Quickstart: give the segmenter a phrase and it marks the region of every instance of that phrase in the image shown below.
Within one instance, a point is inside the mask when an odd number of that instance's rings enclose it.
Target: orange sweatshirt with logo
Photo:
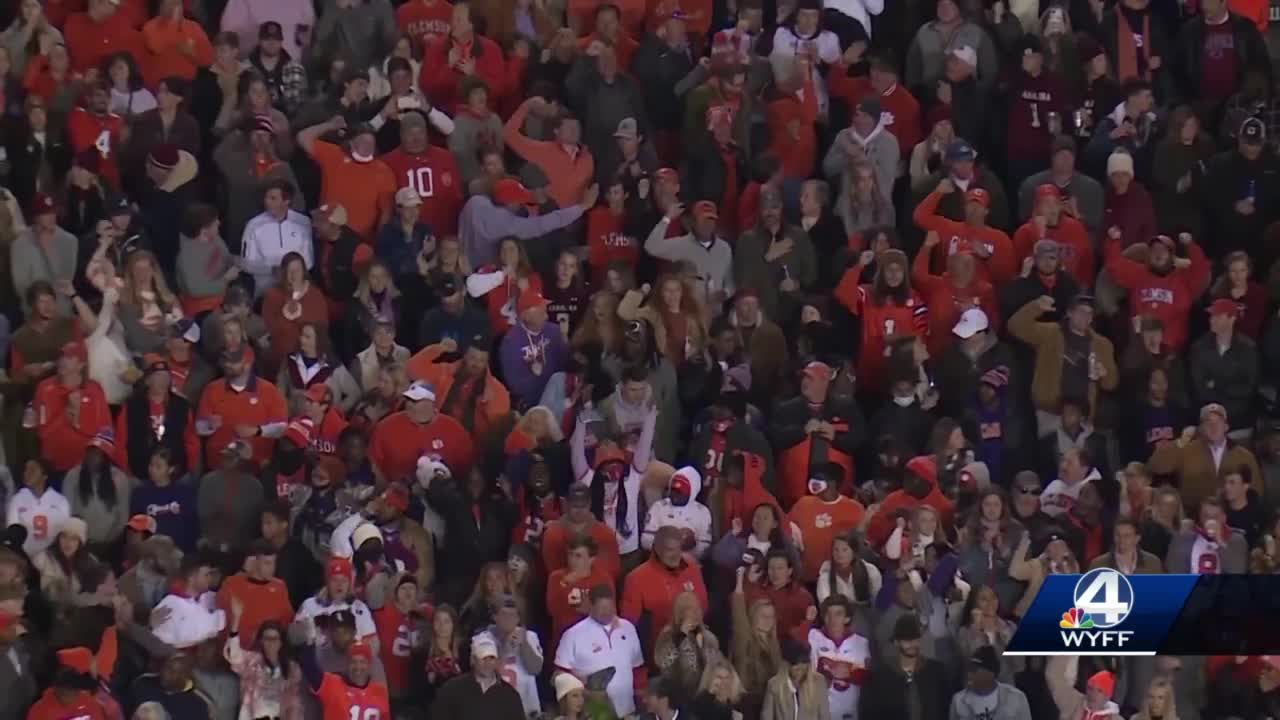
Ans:
[[[102,431],[111,432],[111,414],[102,388],[93,379],[75,387],[67,387],[55,376],[41,381],[37,387],[33,404],[37,418],[37,434],[40,440],[41,456],[58,471],[66,471],[80,464],[89,442]],[[75,423],[68,417],[67,410],[75,392],[79,405],[78,418]]]
[[[687,556],[676,570],[665,568],[655,556],[632,570],[625,581],[620,614],[639,627],[641,617],[647,613],[649,617],[650,642],[655,641],[661,630],[671,622],[675,598],[683,592],[694,592],[705,613],[708,606],[708,596],[699,565]]]
[[[842,494],[829,503],[816,496],[810,495],[798,500],[788,515],[788,519],[799,528],[803,542],[801,579],[807,583],[816,581],[822,563],[830,558],[832,543],[835,537],[843,535],[858,527],[865,514],[865,508],[857,501]]]
[[[1018,268],[1011,240],[1003,231],[989,226],[976,227],[941,216],[936,211],[942,195],[935,189],[917,207],[913,213],[913,222],[923,230],[936,232],[942,237],[941,252],[944,256],[967,250],[972,253],[977,261],[977,273],[980,278],[998,286],[1015,278]]]
[[[177,76],[189,81],[194,79],[198,70],[212,64],[214,57],[213,47],[203,29],[196,22],[185,19],[175,21],[170,18],[155,17],[142,26],[142,35],[147,54],[142,64],[149,82],[153,86],[166,77]]]

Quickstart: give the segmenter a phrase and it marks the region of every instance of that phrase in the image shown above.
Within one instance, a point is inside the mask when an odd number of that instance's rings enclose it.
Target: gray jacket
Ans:
[[[1103,221],[1105,202],[1105,194],[1102,186],[1097,180],[1076,171],[1063,189],[1074,199],[1081,215],[1080,220],[1085,224],[1092,238],[1098,237]],[[1018,211],[1019,223],[1024,222],[1032,216],[1035,189],[1041,185],[1054,183],[1051,171],[1045,170],[1029,177],[1023,181],[1018,190]]]
[[[953,34],[944,35],[935,19],[921,26],[908,50],[905,79],[907,86],[915,93],[923,88],[932,91],[936,82],[943,77],[946,53],[965,46],[973,48],[977,52],[978,63],[975,77],[983,87],[989,88],[995,83],[999,70],[999,62],[994,43],[985,30],[975,23],[964,21]]]
[[[997,698],[994,713],[989,716],[981,713],[983,705],[980,699],[973,691],[966,689],[955,694],[952,698],[949,713],[949,720],[1010,720],[1030,720],[1031,716],[1028,700],[1023,692],[1010,684],[998,683],[995,691]]]
[[[24,312],[30,311],[26,304],[26,293],[29,287],[38,281],[53,283],[58,280],[73,280],[76,273],[79,243],[75,236],[59,227],[55,230],[51,245],[46,249],[36,237],[34,228],[25,229],[16,237],[10,250],[11,272],[15,291],[22,303]],[[65,315],[71,315],[70,301],[60,296],[57,300],[59,313]]]
[[[448,148],[452,153],[462,176],[464,187],[469,187],[470,183],[483,175],[478,152],[482,146],[487,146],[501,153],[504,149],[503,126],[501,119],[493,112],[481,118],[464,109],[459,110],[454,119],[454,130],[448,135]]]
[[[860,137],[852,127],[841,130],[823,160],[822,167],[824,176],[842,189],[842,195],[847,191],[849,171],[853,159],[844,147],[849,142],[862,146],[868,161],[874,166],[879,189],[886,202],[892,207],[892,189],[900,168],[900,149],[897,141],[885,124],[883,117],[874,129],[864,137]]]
[[[496,262],[498,245],[504,237],[513,237],[523,240],[531,240],[563,228],[578,220],[586,209],[581,204],[559,209],[546,214],[528,217],[517,215],[506,208],[495,204],[488,195],[477,195],[470,198],[463,207],[459,220],[459,235],[463,248],[472,267],[477,269]]]
[[[314,33],[308,64],[324,65],[338,57],[345,58],[348,68],[367,68],[381,61],[395,43],[398,33],[394,12],[389,0],[355,0],[349,8],[337,8],[337,0],[326,0]]]

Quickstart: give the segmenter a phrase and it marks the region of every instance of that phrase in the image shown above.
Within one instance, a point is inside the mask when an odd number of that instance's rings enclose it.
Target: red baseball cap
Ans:
[[[493,198],[496,203],[503,206],[512,205],[529,205],[536,202],[532,192],[517,180],[510,178],[504,178],[496,182],[493,191]]]
[[[1227,298],[1220,298],[1213,301],[1208,308],[1209,315],[1229,315],[1234,317],[1238,317],[1240,313],[1240,305],[1234,300]]]
[[[906,464],[905,469],[910,472],[935,485],[937,484],[937,463],[933,457],[924,455],[914,457]]]
[[[389,506],[403,513],[409,509],[410,498],[408,490],[402,485],[398,483],[393,483],[386,488],[382,495],[383,501]]]
[[[285,431],[284,438],[290,440],[297,448],[304,449],[310,446],[312,433],[314,427],[314,423],[310,418],[302,417],[297,417],[290,421]]]
[[[91,670],[94,658],[92,653],[88,648],[80,646],[59,650],[56,654],[58,664],[80,674],[89,675],[93,674]]]
[[[306,399],[319,403],[327,403],[332,401],[332,392],[330,388],[327,384],[321,383],[312,386],[307,389],[304,394]]]
[[[370,645],[361,641],[357,641],[351,645],[348,652],[349,657],[353,659],[359,657],[363,658],[368,662],[372,662],[373,658],[373,652]]]
[[[86,363],[88,362],[88,358],[86,345],[81,341],[72,341],[63,345],[61,349],[61,355],[65,357],[75,357]]]
[[[1052,198],[1056,200],[1061,200],[1061,192],[1057,186],[1051,183],[1045,183],[1037,186],[1035,193],[1035,201],[1045,198]]]
[[[803,368],[803,374],[811,378],[827,380],[831,380],[834,374],[832,368],[825,363],[818,361],[812,361]]]
[[[56,204],[52,196],[44,193],[36,193],[32,202],[32,212],[33,216],[37,216],[49,214],[56,214]]]
[[[539,290],[530,287],[521,292],[517,304],[517,312],[522,315],[528,310],[538,307],[547,308],[548,302]]]
[[[155,534],[157,527],[155,518],[149,515],[140,513],[132,516],[127,523],[127,528],[139,532]]]
[[[972,188],[965,193],[965,198],[967,202],[972,202],[980,204],[985,208],[990,208],[990,195],[985,189],[979,188]]]
[[[332,557],[328,562],[326,568],[326,577],[342,576],[350,580],[354,577],[354,569],[350,559],[341,557]]]

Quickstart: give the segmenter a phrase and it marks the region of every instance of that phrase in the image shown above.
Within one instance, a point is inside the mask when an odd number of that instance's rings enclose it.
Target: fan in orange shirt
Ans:
[[[30,720],[107,720],[107,713],[94,695],[98,688],[98,683],[92,672],[93,656],[88,648],[76,647],[57,651],[58,668],[51,687],[45,690],[42,696],[30,709],[26,717]]]
[[[589,596],[591,588],[601,584],[612,585],[615,581],[604,568],[599,566],[597,557],[598,547],[592,538],[580,535],[570,539],[567,548],[567,567],[560,568],[551,573],[547,581],[546,604],[552,623],[551,643],[547,654],[553,656],[561,636],[570,627],[589,614],[590,605]]]
[[[841,494],[839,489],[844,481],[845,472],[842,467],[833,463],[826,463],[816,469],[808,482],[809,495],[798,500],[788,515],[790,522],[799,528],[803,545],[800,577],[806,583],[816,581],[821,565],[829,558],[834,539],[858,527],[866,512],[861,503]]]
[[[373,648],[366,643],[357,641],[351,645],[348,653],[349,662],[347,671],[342,675],[322,671],[318,663],[314,646],[305,646],[300,659],[303,672],[307,685],[318,697],[322,710],[322,720],[375,720],[383,718],[391,718],[388,689],[385,683],[373,680],[371,672],[374,658]]]
[[[1015,232],[1013,239],[1015,257],[1019,263],[1032,256],[1043,239],[1051,242],[1043,248],[1057,250],[1061,267],[1083,288],[1092,288],[1096,268],[1093,247],[1084,224],[1064,212],[1061,191],[1054,183],[1045,183],[1035,189],[1034,215]]]
[[[377,228],[389,221],[394,204],[393,198],[397,190],[397,182],[390,167],[376,157],[376,135],[372,128],[366,125],[348,128],[344,119],[336,117],[327,122],[305,129],[298,134],[298,143],[319,166],[321,173],[321,204],[345,207],[347,215],[347,226],[366,242],[372,243]],[[323,135],[339,130],[348,130],[345,149],[320,139]]]
[[[968,249],[979,261],[978,276],[998,286],[1014,278],[1017,271],[1017,263],[1010,238],[1003,231],[986,225],[991,201],[989,193],[982,188],[972,187],[965,193],[965,221],[958,222],[945,217],[936,211],[942,198],[955,190],[951,178],[944,178],[938,185],[913,211],[913,222],[923,230],[936,232],[944,239],[946,256]]]
[[[275,621],[286,627],[292,622],[294,615],[286,584],[276,576],[277,549],[268,542],[260,539],[250,545],[247,552],[244,571],[236,574],[224,581],[216,596],[218,607],[231,616],[236,617],[236,607],[240,609],[238,630],[242,649],[249,650],[257,638],[259,626],[268,621]]]

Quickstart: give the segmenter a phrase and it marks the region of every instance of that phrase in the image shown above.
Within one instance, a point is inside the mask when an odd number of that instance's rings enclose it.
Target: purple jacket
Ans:
[[[552,375],[565,369],[568,355],[568,347],[558,325],[548,321],[539,333],[531,333],[522,323],[517,323],[502,339],[500,349],[500,364],[503,380],[516,406],[522,410],[537,405],[547,383]]]

